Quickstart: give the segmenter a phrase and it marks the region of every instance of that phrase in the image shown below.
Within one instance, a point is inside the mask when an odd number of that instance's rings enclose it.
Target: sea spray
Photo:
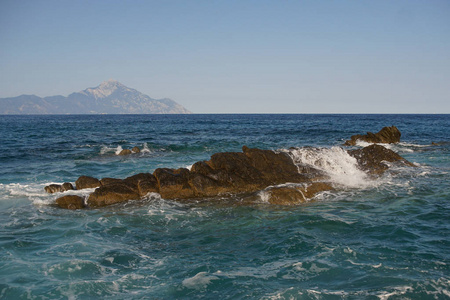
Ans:
[[[359,169],[356,159],[348,154],[345,150],[339,147],[323,148],[303,147],[301,148],[293,148],[286,150],[296,164],[300,166],[304,165],[313,167],[322,171],[329,176],[331,181],[336,184],[352,188],[363,188],[372,185],[366,173]]]

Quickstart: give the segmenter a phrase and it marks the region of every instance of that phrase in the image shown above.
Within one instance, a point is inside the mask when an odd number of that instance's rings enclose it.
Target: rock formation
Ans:
[[[346,141],[343,145],[350,146],[355,146],[357,141],[362,141],[370,143],[387,143],[387,144],[400,142],[401,133],[396,126],[392,126],[390,127],[385,127],[381,129],[378,133],[367,132],[367,135],[355,135],[351,136],[351,139]]]
[[[289,205],[296,204],[306,201],[319,192],[332,190],[333,187],[324,173],[316,170],[312,167],[297,166],[287,152],[278,152],[269,150],[253,149],[244,146],[242,152],[231,152],[217,153],[211,156],[210,160],[197,162],[189,170],[185,168],[176,169],[160,168],[156,169],[153,174],[147,173],[141,173],[124,179],[108,178],[98,179],[82,175],[76,182],[77,189],[90,188],[97,188],[94,192],[90,194],[87,200],[87,206],[94,208],[105,206],[130,200],[138,200],[150,193],[159,193],[163,199],[202,199],[228,195],[241,195],[244,203],[252,202],[263,193],[267,199],[268,203],[280,205]],[[380,145],[372,145],[361,149],[348,151],[349,155],[355,157],[361,170],[373,175],[379,175],[389,168],[388,163],[396,163],[408,166],[414,166],[394,152]],[[65,208],[81,208],[64,197],[56,200],[59,206]],[[79,199],[69,199],[74,202],[79,203]]]

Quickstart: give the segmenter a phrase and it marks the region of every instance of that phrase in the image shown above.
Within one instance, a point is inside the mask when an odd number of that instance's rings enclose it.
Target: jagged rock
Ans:
[[[136,146],[134,147],[130,150],[134,153],[140,153],[141,151],[139,147]]]
[[[128,149],[123,149],[123,151],[122,149],[118,155],[125,156],[123,155],[128,155],[132,153],[132,151]]]
[[[397,163],[408,166],[415,166],[413,164],[402,157],[393,151],[384,147],[380,145],[375,144],[361,149],[353,150],[348,151],[349,155],[355,157],[361,170],[362,170],[371,174],[380,174],[387,170],[390,166],[385,162]]]
[[[137,200],[141,198],[137,190],[134,189],[128,185],[123,183],[117,183],[99,187],[95,190],[88,198],[87,202],[90,207],[100,207],[122,202],[130,200]]]
[[[351,136],[351,139],[346,141],[344,145],[350,146],[354,146],[358,140],[363,141],[370,143],[396,143],[400,142],[401,133],[395,125],[390,127],[385,127],[381,129],[378,133],[367,132],[367,135],[355,135]]]
[[[56,199],[56,203],[59,207],[67,209],[80,209],[85,207],[84,202],[84,198],[81,197],[76,195],[67,195]]]
[[[67,182],[61,185],[55,184],[53,184],[49,185],[44,188],[46,192],[50,193],[63,192],[69,190],[73,190],[74,188],[72,184]]]
[[[77,189],[79,190],[87,188],[96,188],[100,186],[101,185],[100,181],[96,178],[88,176],[82,176],[78,178],[75,183]]]

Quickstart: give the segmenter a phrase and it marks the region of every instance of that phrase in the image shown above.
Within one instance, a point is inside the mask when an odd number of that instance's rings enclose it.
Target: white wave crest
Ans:
[[[142,150],[141,148],[141,153],[152,153],[152,151],[148,148],[148,144],[146,143],[144,143],[143,146]]]
[[[359,169],[356,159],[348,154],[346,151],[339,147],[325,148],[319,148],[306,147],[302,148],[290,149],[287,152],[298,166],[309,166],[322,171],[329,176],[332,182],[346,187],[355,188],[365,188],[373,185],[373,182],[370,181],[366,173]]]

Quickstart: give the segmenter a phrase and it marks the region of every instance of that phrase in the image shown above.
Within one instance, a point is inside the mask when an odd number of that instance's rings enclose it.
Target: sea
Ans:
[[[193,114],[189,115],[30,115],[0,116],[0,299],[450,299],[450,115],[324,114]],[[216,152],[240,152],[244,147],[285,151],[294,147],[294,159],[321,169],[330,176],[336,190],[320,193],[305,203],[289,206],[270,205],[263,192],[259,193],[261,199],[252,204],[244,203],[239,195],[203,200],[166,200],[154,193],[142,199],[97,209],[67,210],[56,207],[55,200],[63,195],[74,194],[87,197],[92,189],[51,194],[44,192],[44,186],[54,183],[74,182],[80,175],[123,178],[142,172],[152,172],[157,168],[188,168],[197,161],[207,160]],[[342,143],[353,135],[379,131],[382,127],[396,125],[402,134],[400,143],[385,146],[414,163],[415,167],[393,167],[377,179],[365,175],[344,150],[362,148],[367,143],[345,148]],[[140,147],[142,152],[124,156],[118,156],[120,150]]]

